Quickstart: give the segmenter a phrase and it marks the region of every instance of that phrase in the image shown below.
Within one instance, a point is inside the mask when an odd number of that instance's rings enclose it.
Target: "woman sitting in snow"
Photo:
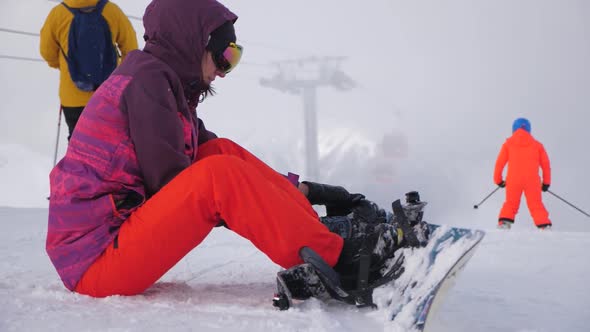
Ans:
[[[302,247],[311,248],[340,274],[355,274],[359,266],[354,262],[361,244],[368,237],[379,238],[386,250],[375,254],[374,264],[389,256],[399,241],[395,227],[385,224],[369,232],[353,233],[364,220],[353,213],[342,221],[350,226],[344,239],[320,222],[310,203],[327,205],[341,214],[349,214],[358,204],[368,206],[361,194],[351,194],[343,188],[313,183],[299,183],[297,175],[282,176],[236,143],[220,138],[206,129],[196,113],[197,103],[212,93],[211,84],[217,77],[224,78],[238,63],[243,49],[236,42],[234,27],[237,16],[215,0],[154,0],[148,6],[143,17],[146,43],[144,49],[130,52],[124,61],[93,95],[77,125],[66,154],[50,174],[51,190],[46,250],[66,287],[75,292],[96,297],[139,294],[152,285],[192,249],[199,245],[214,227],[221,224],[249,240],[275,263],[287,269],[303,262],[299,254]]]

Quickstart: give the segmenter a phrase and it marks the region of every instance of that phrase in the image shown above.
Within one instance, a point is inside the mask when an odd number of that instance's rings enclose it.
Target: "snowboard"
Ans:
[[[398,250],[388,262],[384,277],[360,291],[346,291],[336,286],[338,277],[330,274],[328,266],[321,267],[325,262],[311,250],[302,251],[307,263],[278,273],[277,278],[278,292],[273,300],[274,307],[285,310],[293,306],[295,300],[302,300],[312,297],[318,298],[327,304],[343,302],[361,308],[367,307],[385,312],[385,316],[400,330],[427,331],[431,321],[458,275],[473,255],[485,235],[484,231],[429,224],[430,237],[425,247]]]
[[[296,300],[304,300],[314,297],[329,305],[334,302],[358,307],[380,310],[379,317],[386,317],[385,324],[397,330],[410,331],[427,331],[433,317],[456,278],[472,256],[485,235],[483,231],[432,224],[423,221],[424,209],[427,203],[420,200],[418,192],[413,191],[406,194],[406,205],[397,200],[392,203],[392,213],[387,214],[386,222],[394,225],[403,232],[404,245],[393,253],[379,270],[370,269],[371,249],[365,248],[359,252],[359,271],[357,277],[342,277],[329,266],[317,253],[307,247],[301,248],[300,255],[305,263],[277,273],[277,292],[273,300],[273,305],[281,310],[286,310],[293,306]]]
[[[417,249],[405,249],[399,254],[405,256],[404,273],[394,280],[375,292],[376,303],[385,309],[390,320],[403,330],[428,331],[429,325],[449,290],[454,284],[456,278],[476,251],[485,235],[484,231],[429,224],[431,235],[426,247]]]

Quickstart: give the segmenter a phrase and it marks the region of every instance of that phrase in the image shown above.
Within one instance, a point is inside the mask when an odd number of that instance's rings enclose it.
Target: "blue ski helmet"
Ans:
[[[512,129],[514,133],[517,129],[523,128],[521,129],[523,129],[529,133],[531,132],[531,125],[529,121],[525,118],[518,118],[513,122]]]

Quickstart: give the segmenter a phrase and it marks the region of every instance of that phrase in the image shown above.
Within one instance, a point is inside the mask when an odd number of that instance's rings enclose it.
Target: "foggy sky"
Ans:
[[[386,134],[402,135],[408,143],[406,155],[395,163],[395,179],[379,188],[358,188],[381,196],[389,187],[394,196],[411,189],[421,189],[434,210],[445,214],[470,215],[470,208],[494,188],[492,181],[493,164],[502,143],[511,133],[511,122],[518,117],[528,117],[532,124],[532,134],[544,144],[552,163],[553,179],[552,189],[583,207],[590,208],[590,180],[585,171],[590,162],[586,146],[590,136],[587,130],[590,80],[590,7],[585,0],[510,0],[338,1],[235,1],[221,1],[237,14],[236,33],[245,50],[242,64],[224,79],[216,80],[218,94],[199,106],[198,112],[211,130],[252,148],[257,152],[289,150],[292,145],[301,143],[303,131],[302,97],[261,86],[259,81],[277,72],[272,62],[324,56],[346,56],[341,69],[356,81],[358,88],[344,93],[328,87],[318,89],[318,128],[321,136],[335,131],[355,133],[378,145]],[[55,143],[58,106],[58,73],[44,63],[0,59],[0,145],[15,144],[52,159]],[[38,33],[48,12],[56,3],[42,0],[0,1],[0,27]],[[38,38],[0,32],[0,54],[39,58]],[[575,219],[572,224],[588,223],[579,213],[554,199],[546,200],[551,213],[561,219]],[[127,14],[141,17],[148,1],[115,1]],[[342,164],[342,169],[351,169],[332,181],[355,184],[363,183],[351,165]],[[488,202],[487,211],[494,219],[502,201],[501,195]],[[142,46],[142,22],[132,20]],[[62,121],[61,156],[65,150],[65,121]],[[525,221],[528,213],[523,199],[521,210]],[[303,159],[302,153],[291,158]],[[388,200],[383,195],[376,200]]]

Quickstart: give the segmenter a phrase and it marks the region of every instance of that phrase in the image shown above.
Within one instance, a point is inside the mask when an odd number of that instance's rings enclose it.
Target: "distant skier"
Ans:
[[[531,124],[526,118],[517,118],[512,125],[513,135],[505,141],[496,160],[494,175],[494,181],[498,186],[506,188],[506,199],[499,215],[498,228],[509,229],[515,220],[515,216],[519,209],[521,197],[524,192],[529,210],[536,226],[540,229],[550,228],[552,224],[549,218],[548,213],[542,201],[542,193],[548,190],[551,183],[551,174],[549,158],[542,144],[533,138],[531,134]],[[504,167],[508,162],[508,169],[505,182],[502,177]],[[542,181],[539,176],[539,168],[542,168]]]
[[[342,187],[299,181],[296,175],[283,176],[239,145],[207,130],[196,112],[197,105],[213,92],[211,84],[217,77],[223,78],[237,66],[243,49],[237,44],[234,26],[237,16],[215,0],[153,0],[147,7],[143,18],[146,43],[144,49],[130,52],[123,62],[92,96],[73,134],[66,155],[49,174],[51,190],[46,250],[65,286],[72,291],[96,297],[139,294],[152,285],[190,251],[201,243],[215,226],[222,225],[250,241],[279,266],[289,268],[302,263],[301,248],[313,249],[337,274],[358,276],[360,250],[372,252],[371,268],[376,272],[397,247],[416,244],[409,231],[402,235],[397,227],[385,222],[384,212],[359,194],[352,194]],[[311,204],[325,205],[330,215],[346,216],[336,224],[323,225]],[[247,122],[240,124],[256,131],[256,122]]]

